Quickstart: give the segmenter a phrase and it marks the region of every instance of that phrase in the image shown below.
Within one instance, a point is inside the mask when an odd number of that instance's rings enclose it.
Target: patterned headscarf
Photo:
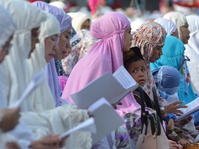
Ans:
[[[154,50],[153,50],[155,47],[164,45],[165,40],[166,36],[166,32],[163,27],[159,24],[153,21],[147,21],[138,29],[134,32],[133,31],[132,38],[133,36],[132,46],[136,46],[140,48],[142,54],[145,61],[146,66],[148,73],[148,79],[146,84],[144,88],[145,92],[152,98],[152,85],[153,87],[155,83],[154,82],[153,77],[150,70],[150,59],[153,54]]]

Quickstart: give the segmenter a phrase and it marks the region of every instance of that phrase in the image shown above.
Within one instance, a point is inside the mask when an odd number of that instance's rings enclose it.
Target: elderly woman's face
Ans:
[[[149,61],[152,62],[154,62],[160,58],[162,54],[162,49],[164,45],[160,46],[158,46],[154,47],[152,56],[151,56]]]
[[[71,27],[68,28],[68,29],[61,33],[58,46],[59,47],[56,51],[56,55],[55,58],[60,59],[62,59],[68,56],[71,51],[70,42],[71,31]]]

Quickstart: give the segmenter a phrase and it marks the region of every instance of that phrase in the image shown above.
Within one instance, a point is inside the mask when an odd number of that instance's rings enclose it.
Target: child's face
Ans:
[[[133,63],[129,64],[128,71],[130,74],[134,79],[140,86],[144,86],[146,83],[147,77],[147,73],[145,65],[144,60],[139,60],[135,62],[131,62]]]

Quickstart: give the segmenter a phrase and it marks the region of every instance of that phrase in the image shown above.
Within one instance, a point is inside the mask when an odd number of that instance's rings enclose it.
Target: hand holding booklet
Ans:
[[[59,138],[62,139],[66,137],[72,133],[78,131],[87,131],[92,133],[96,133],[96,128],[94,118],[90,118],[86,120],[80,124],[73,128],[67,131],[61,135],[60,136]]]
[[[91,82],[84,88],[78,92],[71,95],[71,97],[74,101],[77,106],[82,109],[86,109],[92,104],[99,99],[103,97],[107,99],[111,104],[115,104],[119,102],[122,99],[129,93],[134,90],[138,87],[138,84],[136,82],[128,72],[122,65],[121,67],[116,70],[114,74],[112,74],[109,72],[106,73],[100,77],[95,80]]]
[[[41,72],[37,73],[30,83],[28,85],[26,89],[20,98],[13,104],[8,107],[11,108],[16,108],[20,107],[21,104],[27,99],[28,99],[28,96],[40,85],[41,85],[44,80],[42,77],[43,73],[43,71],[39,71]]]
[[[199,97],[197,98],[191,102],[186,105],[187,107],[188,108],[183,108],[179,109],[184,113],[182,115],[177,117],[177,120],[180,121],[184,119],[186,117],[190,115],[199,110]]]
[[[92,133],[92,144],[94,144],[102,138],[104,137],[120,126],[124,123],[123,119],[119,116],[107,100],[103,98],[101,98],[96,102],[90,106],[89,106],[88,110],[89,114],[91,117],[75,127],[67,131],[61,135],[60,134],[60,139],[62,139],[68,136],[72,133],[78,131],[87,131],[91,133]]]

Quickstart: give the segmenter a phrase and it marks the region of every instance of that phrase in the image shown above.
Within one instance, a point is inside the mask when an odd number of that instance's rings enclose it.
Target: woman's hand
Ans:
[[[192,116],[189,116],[187,117],[177,123],[181,126],[183,126],[190,122],[192,118]]]
[[[180,110],[178,109],[183,108],[187,108],[187,106],[181,106],[180,104],[184,103],[181,101],[177,101],[175,102],[174,102],[166,106],[165,107],[164,112],[168,113],[172,113],[176,115],[177,116],[179,116],[183,114],[184,113]]]
[[[16,125],[18,124],[20,116],[19,111],[20,111],[19,108],[15,108],[13,109],[4,109],[0,111],[3,115],[3,118],[1,122],[0,123],[0,128],[1,128],[3,132],[7,132],[10,131],[15,128]]]
[[[181,139],[178,141],[179,142],[177,143],[182,145],[184,149],[186,149],[187,146],[191,144],[187,141],[183,139]]]
[[[168,123],[168,127],[169,127],[173,130],[174,129],[174,125],[175,123],[173,119],[171,119],[173,118],[169,119]]]
[[[15,142],[7,142],[6,145],[7,149],[21,149],[17,143]]]
[[[60,140],[58,135],[49,135],[47,136],[42,139],[35,141],[34,141],[30,144],[29,148],[36,149],[59,149],[61,146],[62,142],[61,138]]]

